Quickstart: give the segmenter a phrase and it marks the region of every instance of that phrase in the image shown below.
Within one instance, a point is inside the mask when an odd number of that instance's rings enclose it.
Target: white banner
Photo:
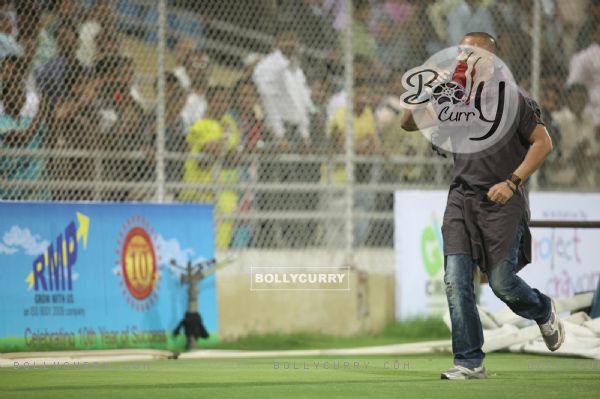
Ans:
[[[396,316],[398,320],[413,316],[441,315],[447,308],[443,279],[443,243],[440,229],[448,191],[422,191],[410,190],[396,192],[394,206],[395,222],[396,302]],[[554,298],[568,297],[578,292],[595,290],[600,276],[600,257],[594,249],[600,242],[600,229],[536,228],[532,230],[532,263],[518,273],[527,283]],[[600,193],[531,193],[530,197],[532,220],[600,220]],[[491,311],[499,310],[504,305],[485,284],[482,288],[480,304]]]

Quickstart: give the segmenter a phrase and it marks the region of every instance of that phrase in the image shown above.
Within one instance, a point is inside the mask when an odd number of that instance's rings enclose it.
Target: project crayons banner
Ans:
[[[187,287],[180,284],[181,270],[170,266],[172,260],[184,268],[188,261],[195,262],[213,258],[214,248],[212,209],[211,205],[52,203],[0,202],[0,352],[18,350],[122,348],[126,347],[167,348],[178,345],[171,333],[185,313],[187,304]],[[210,335],[216,335],[218,323],[214,274],[199,284],[199,310]]]
[[[395,192],[395,230],[396,318],[400,320],[413,316],[442,315],[447,308],[444,282],[443,247],[441,228],[448,191],[424,191],[408,190]],[[532,228],[532,263],[518,273],[527,283],[554,298],[568,297],[576,293],[595,290],[600,276],[600,262],[597,249],[600,238],[600,229],[546,228]],[[545,193],[530,193],[531,219],[540,220],[600,220],[600,193]],[[493,312],[505,306],[493,293],[489,285],[481,285],[480,305]]]

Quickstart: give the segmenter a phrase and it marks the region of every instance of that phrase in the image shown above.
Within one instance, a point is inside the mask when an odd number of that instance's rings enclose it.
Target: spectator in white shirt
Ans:
[[[288,25],[279,29],[276,35],[275,42],[276,48],[258,63],[253,74],[253,78],[261,98],[265,114],[267,126],[276,139],[280,148],[284,150],[288,150],[290,138],[296,141],[295,133],[299,135],[303,144],[308,147],[310,140],[310,116],[314,108],[310,95],[310,90],[303,72],[299,64],[297,54],[297,39],[296,34]]]
[[[110,2],[96,2],[94,8],[85,22],[78,26],[79,38],[79,45],[76,52],[77,58],[81,64],[87,67],[93,67],[96,61],[100,59],[106,54],[98,56],[98,40],[102,33],[111,33],[113,38],[116,30],[115,19],[115,14]],[[118,40],[115,42],[118,44]]]
[[[600,126],[600,24],[596,24],[593,31],[592,38],[592,43],[588,47],[574,55],[570,63],[570,69],[567,84],[570,86],[576,83],[580,83],[588,88],[589,96],[589,101],[586,107],[586,112],[591,115],[595,126]]]
[[[583,108],[588,101],[588,93],[585,86],[580,84],[574,84],[567,91],[565,106],[551,115],[558,126],[562,135],[560,148],[562,156],[552,165],[554,169],[549,175],[549,181],[554,185],[565,186],[594,187],[589,177],[593,174],[595,165],[591,160],[598,156],[600,149],[596,136],[599,129],[595,127],[590,113]]]
[[[182,88],[187,92],[185,104],[180,114],[186,129],[188,129],[197,121],[201,119],[205,116],[207,108],[207,102],[205,94],[209,84],[209,57],[197,50],[197,44],[191,40],[182,40],[178,45],[177,51],[179,64],[173,69],[173,73],[177,78]]]

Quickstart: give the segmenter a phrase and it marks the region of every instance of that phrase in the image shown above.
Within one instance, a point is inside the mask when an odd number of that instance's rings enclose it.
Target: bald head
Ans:
[[[485,32],[470,32],[465,35],[460,44],[463,45],[468,45],[477,47],[482,48],[490,52],[495,54],[497,50],[497,43],[495,38],[491,35]]]

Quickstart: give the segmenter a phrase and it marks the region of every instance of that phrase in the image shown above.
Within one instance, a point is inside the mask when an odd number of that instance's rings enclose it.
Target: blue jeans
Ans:
[[[444,279],[452,326],[452,343],[454,358],[454,364],[471,368],[478,367],[482,364],[484,356],[482,349],[484,341],[482,328],[476,304],[473,282],[473,275],[476,265],[469,255],[463,254],[453,254],[445,257],[445,274]],[[524,226],[520,224],[514,241],[507,258],[499,264],[494,266],[487,273],[490,286],[497,297],[501,299],[513,312],[522,317],[534,320],[539,323],[545,322],[550,318],[551,300],[537,290],[532,288],[516,274],[515,269],[517,263],[520,240],[524,230]]]

